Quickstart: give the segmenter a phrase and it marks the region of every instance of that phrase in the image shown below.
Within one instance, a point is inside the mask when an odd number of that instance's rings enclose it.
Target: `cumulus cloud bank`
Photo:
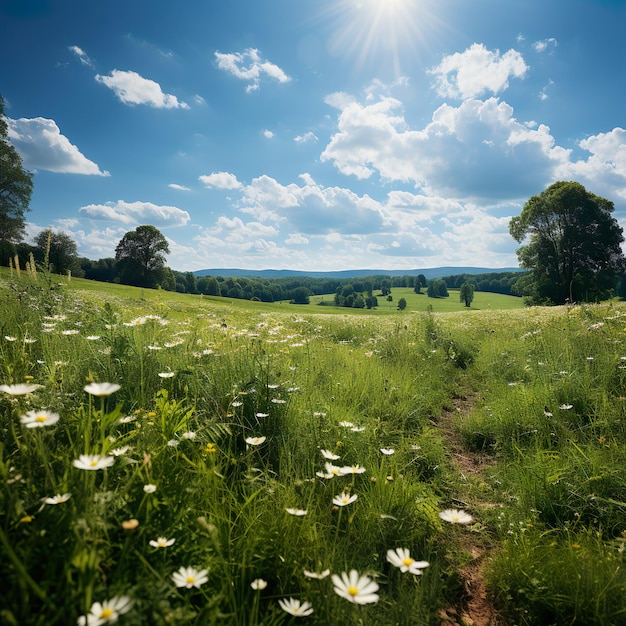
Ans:
[[[33,118],[6,119],[8,126],[8,133],[9,139],[19,153],[27,169],[44,170],[59,173],[108,176],[109,172],[100,170],[97,164],[90,160],[81,153],[78,147],[72,144],[67,137],[62,134],[58,126],[54,120],[41,117]]]
[[[364,104],[344,99],[329,99],[333,103],[341,102],[344,107],[339,114],[336,132],[321,155],[321,161],[331,161],[344,174],[366,179],[376,172],[385,179],[392,181],[411,182],[434,195],[468,199],[475,198],[506,199],[523,197],[546,184],[555,165],[568,159],[570,152],[556,146],[548,126],[524,124],[517,120],[510,105],[495,98],[485,100],[467,99],[458,106],[443,104],[433,113],[431,122],[421,129],[411,129],[405,119],[401,102],[391,97],[382,97],[377,101]]]
[[[498,94],[508,88],[510,77],[523,78],[529,68],[519,52],[512,49],[501,55],[498,50],[490,51],[482,44],[475,43],[463,52],[445,56],[439,65],[431,69],[430,73],[435,76],[435,83],[438,94],[442,96],[462,99],[476,97],[486,93]]]

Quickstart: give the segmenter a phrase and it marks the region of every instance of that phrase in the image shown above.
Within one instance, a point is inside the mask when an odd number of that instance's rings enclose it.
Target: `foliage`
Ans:
[[[4,100],[0,94],[0,262],[4,265],[8,264],[8,259],[16,253],[12,244],[19,242],[23,238],[25,225],[25,212],[29,210],[29,204],[33,189],[32,174],[23,168],[22,160],[17,151],[11,144],[8,137],[8,126],[4,116]]]
[[[441,279],[436,279],[438,280],[431,281],[428,286],[427,293],[428,297],[432,298],[447,297],[449,296],[449,294],[445,280]]]
[[[291,301],[294,304],[310,304],[310,293],[308,289],[304,287],[301,287],[294,290],[293,295]]]
[[[74,276],[83,276],[83,272],[81,268],[77,254],[77,245],[75,241],[65,233],[61,231],[52,231],[51,229],[42,231],[36,236],[35,241],[38,251],[36,258],[41,262],[47,261],[48,266],[46,269],[58,274],[65,274],[69,271]]]
[[[518,284],[518,289],[534,303],[550,302],[560,304],[567,302],[597,301],[609,298],[618,276],[626,267],[621,245],[624,240],[621,228],[612,214],[614,207],[612,202],[589,192],[579,183],[559,181],[526,202],[521,214],[510,221],[510,233],[519,243],[529,237],[529,242],[518,250],[520,265],[532,272]]]
[[[120,282],[133,285],[152,288],[157,286],[164,277],[165,269],[165,254],[169,252],[169,246],[163,234],[155,227],[151,225],[142,225],[131,231],[127,232],[116,247],[116,259],[120,268]]]
[[[463,302],[466,307],[470,307],[472,302],[474,298],[474,285],[468,282],[464,282],[461,286],[459,292],[460,301]]]
[[[513,271],[501,272],[495,271],[493,272],[478,274],[469,274],[465,273],[447,276],[442,277],[449,289],[460,289],[463,283],[468,282],[472,283],[477,291],[500,293],[509,295],[513,293],[512,287],[526,272]]]
[[[401,311],[405,310],[407,306],[407,302],[405,298],[404,299],[403,297],[398,300],[397,308]]]

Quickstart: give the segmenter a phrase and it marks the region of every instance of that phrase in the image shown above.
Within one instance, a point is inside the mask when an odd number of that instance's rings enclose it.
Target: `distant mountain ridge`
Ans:
[[[447,276],[465,274],[479,274],[509,272],[520,272],[525,270],[518,267],[500,268],[456,267],[445,267],[414,269],[410,270],[391,270],[369,269],[326,271],[305,271],[284,269],[280,270],[271,269],[257,270],[250,270],[231,268],[204,269],[193,272],[196,277],[209,276],[220,276],[226,278],[232,277],[251,278],[272,278],[308,276],[318,278],[352,278],[377,275],[390,276],[414,276],[422,274],[428,279],[435,279]]]

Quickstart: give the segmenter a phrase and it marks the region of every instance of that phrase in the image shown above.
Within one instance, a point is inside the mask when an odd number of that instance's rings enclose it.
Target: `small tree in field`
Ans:
[[[378,302],[377,297],[372,294],[370,294],[366,297],[365,302],[366,306],[368,309],[372,309],[378,306]]]
[[[403,297],[402,297],[398,300],[397,309],[401,311],[405,310],[407,306],[407,302],[405,298]]]
[[[468,282],[464,282],[460,288],[460,301],[464,303],[466,307],[470,307],[472,302],[474,298],[474,285]]]

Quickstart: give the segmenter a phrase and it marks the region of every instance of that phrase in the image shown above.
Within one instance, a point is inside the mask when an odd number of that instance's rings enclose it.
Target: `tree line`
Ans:
[[[127,233],[117,245],[115,257],[93,260],[78,256],[76,242],[64,232],[52,230],[40,231],[33,244],[21,243],[4,247],[0,252],[0,265],[19,264],[23,268],[32,257],[38,266],[55,273],[101,281],[187,293],[271,302],[289,300],[299,304],[308,303],[311,296],[333,294],[332,298],[322,304],[353,308],[373,308],[378,306],[378,298],[382,297],[392,301],[391,291],[395,288],[412,288],[417,293],[425,292],[429,297],[448,297],[448,289],[457,289],[468,281],[476,290],[510,294],[512,285],[519,276],[515,271],[472,275],[466,273],[429,280],[422,274],[397,276],[375,275],[352,278],[311,277],[305,276],[283,277],[242,277],[198,276],[192,272],[178,272],[166,266],[164,254],[167,249],[167,239],[153,226],[142,226]]]
[[[170,251],[167,240],[155,226],[144,225],[126,233],[116,247],[116,257],[94,260],[78,256],[76,242],[64,232],[49,229],[38,233],[34,244],[5,242],[0,247],[0,265],[18,264],[23,268],[31,258],[41,267],[58,274],[65,274],[95,280],[185,293],[269,302],[290,301],[296,304],[308,304],[311,296],[328,295],[333,297],[321,301],[320,305],[371,309],[377,307],[380,297],[393,302],[393,288],[410,288],[431,298],[449,298],[449,289],[460,290],[460,300],[470,307],[475,291],[526,296],[529,303],[537,303],[524,292],[528,284],[534,285],[532,271],[504,272],[492,272],[477,274],[459,273],[428,280],[423,274],[392,276],[382,274],[349,278],[312,277],[308,276],[276,277],[245,277],[199,276],[193,273],[173,270],[166,265],[165,254]],[[615,282],[594,283],[593,292],[598,300],[598,288],[602,286],[606,292],[626,298],[626,275],[616,273],[613,278]],[[398,301],[398,308],[403,309],[402,302]]]

